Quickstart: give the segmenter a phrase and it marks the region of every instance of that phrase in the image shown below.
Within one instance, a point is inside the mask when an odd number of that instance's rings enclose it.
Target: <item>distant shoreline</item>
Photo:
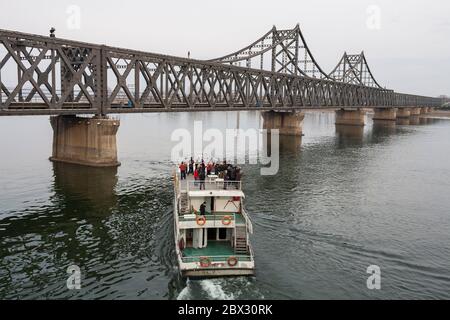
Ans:
[[[426,117],[437,117],[450,118],[450,110],[436,110],[429,113],[419,116]],[[322,113],[333,112],[339,109],[340,108],[335,108],[337,109],[309,109],[304,111],[304,112],[309,113]],[[365,111],[369,113],[373,113],[373,109],[369,108],[365,108]]]
[[[443,117],[450,118],[450,110],[434,110],[436,111],[432,111],[429,115],[428,113],[427,116],[436,117]]]

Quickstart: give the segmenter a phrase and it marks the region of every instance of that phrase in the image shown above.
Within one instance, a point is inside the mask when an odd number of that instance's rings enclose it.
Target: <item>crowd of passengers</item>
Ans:
[[[195,162],[192,157],[189,162],[183,162],[179,165],[181,180],[186,180],[188,175],[193,175],[195,181],[194,185],[199,185],[200,190],[205,190],[205,183],[206,177],[210,176],[214,176],[224,181],[224,189],[226,189],[228,185],[233,185],[238,188],[239,183],[232,183],[235,182],[240,182],[242,177],[242,172],[240,167],[235,166],[224,161],[220,164],[212,161],[209,161],[207,164],[202,158],[201,162]]]

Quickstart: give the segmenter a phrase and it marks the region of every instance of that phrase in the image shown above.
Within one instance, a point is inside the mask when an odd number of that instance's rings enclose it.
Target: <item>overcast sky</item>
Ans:
[[[58,37],[181,56],[186,56],[189,50],[193,58],[204,59],[213,58],[233,52],[251,43],[275,25],[280,29],[293,27],[299,22],[314,57],[326,72],[330,72],[344,51],[354,54],[364,50],[372,71],[380,84],[400,92],[429,95],[450,94],[450,0],[371,0],[311,0],[307,1],[293,0],[260,0],[256,1],[232,0],[146,0],[111,0],[107,1],[93,0],[49,1],[0,0],[0,28],[47,35],[50,27],[54,25]],[[77,8],[72,5],[78,6],[80,12],[78,29]]]

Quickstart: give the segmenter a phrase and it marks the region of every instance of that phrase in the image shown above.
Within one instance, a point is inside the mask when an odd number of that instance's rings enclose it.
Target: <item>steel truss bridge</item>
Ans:
[[[105,114],[113,113],[244,110],[294,110],[306,108],[369,107],[436,107],[442,104],[443,99],[398,93],[381,87],[375,79],[363,53],[354,55],[345,54],[331,73],[324,72],[313,56],[298,25],[293,29],[279,30],[274,27],[263,36],[245,48],[220,58],[204,61],[112,47],[4,30],[0,30],[0,115]]]

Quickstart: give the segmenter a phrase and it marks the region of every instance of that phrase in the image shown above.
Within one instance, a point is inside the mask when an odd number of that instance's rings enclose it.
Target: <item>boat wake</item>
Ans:
[[[253,299],[264,299],[264,296],[256,286],[254,280],[244,277],[239,278],[220,278],[200,280],[187,280],[186,285],[180,292],[178,295],[177,300],[235,300],[252,298]]]
[[[208,297],[212,299],[213,300],[234,300],[235,298],[233,293],[228,293],[230,294],[225,293],[223,288],[222,287],[221,279],[214,279],[212,280],[201,280],[200,284],[205,293],[207,293]]]
[[[190,280],[188,278],[186,285],[186,286],[179,294],[177,298],[177,300],[188,300],[192,299],[192,295],[191,284]]]

